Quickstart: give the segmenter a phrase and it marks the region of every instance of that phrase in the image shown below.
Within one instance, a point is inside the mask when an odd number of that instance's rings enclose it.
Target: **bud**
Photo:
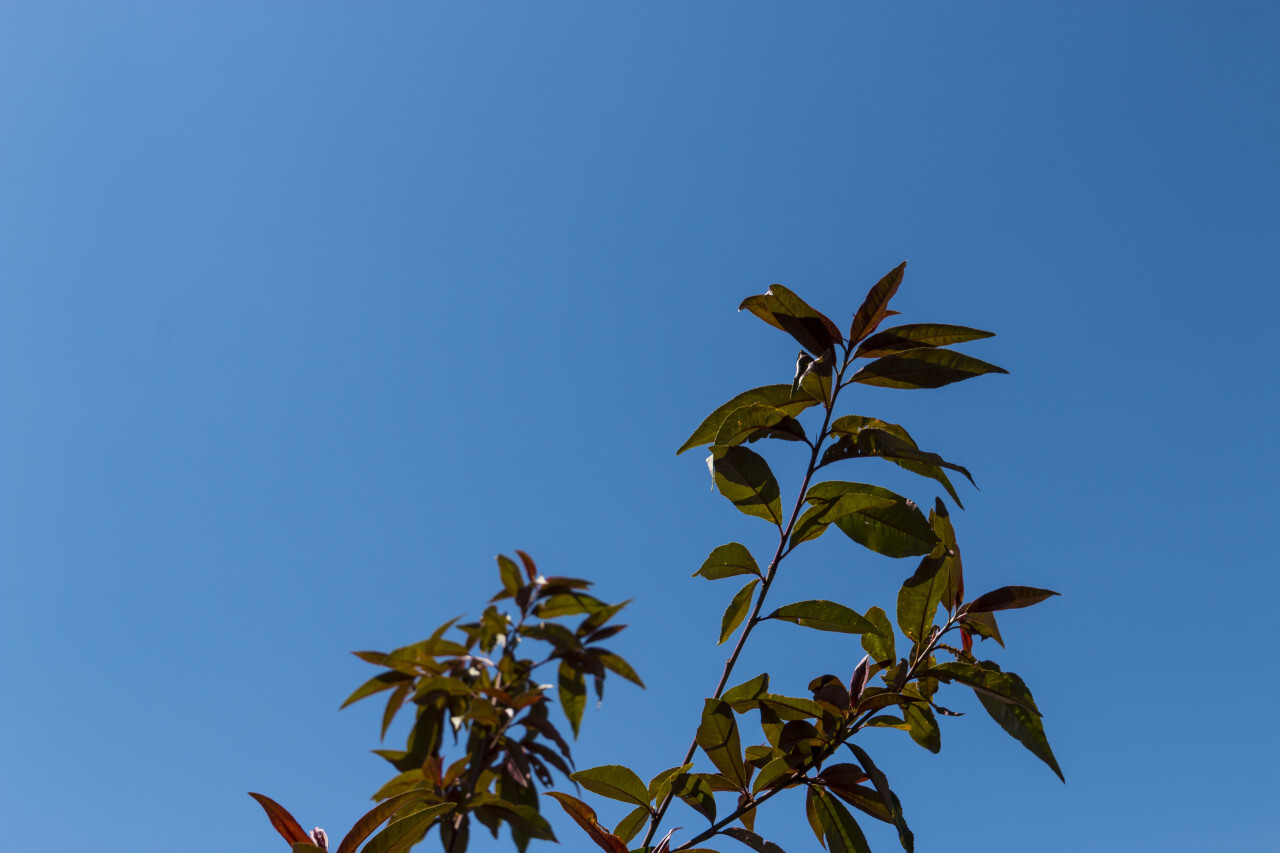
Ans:
[[[315,827],[310,834],[313,844],[326,852],[328,849],[328,838],[326,833],[321,827]]]

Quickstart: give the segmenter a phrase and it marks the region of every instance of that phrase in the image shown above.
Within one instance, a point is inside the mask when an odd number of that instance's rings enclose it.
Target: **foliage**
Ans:
[[[803,789],[806,817],[818,841],[834,853],[864,853],[870,849],[854,812],[894,826],[904,851],[913,851],[913,837],[888,777],[854,737],[868,727],[896,729],[935,754],[941,747],[939,717],[958,716],[937,701],[944,684],[969,688],[996,723],[1062,777],[1041,723],[1041,713],[1022,678],[974,655],[975,638],[1003,643],[995,613],[1037,604],[1056,592],[1010,585],[967,599],[961,555],[950,511],[940,496],[926,514],[914,501],[880,486],[842,480],[814,480],[819,471],[857,459],[880,457],[939,485],[957,507],[963,508],[948,471],[973,481],[968,469],[920,448],[904,427],[869,416],[836,413],[841,396],[858,385],[926,390],[1005,370],[948,347],[989,337],[992,333],[950,324],[909,324],[880,330],[903,278],[905,263],[877,282],[853,317],[848,333],[781,284],[740,305],[800,344],[793,381],[744,391],[711,413],[676,452],[709,445],[708,465],[717,488],[738,510],[777,528],[777,546],[765,566],[736,541],[715,548],[695,574],[708,580],[747,579],[732,595],[720,623],[720,643],[738,637],[682,761],[646,782],[627,766],[607,765],[574,772],[568,745],[548,717],[546,690],[533,679],[535,669],[557,662],[559,704],[576,737],[585,707],[587,675],[601,698],[607,671],[641,684],[628,663],[597,644],[623,629],[608,622],[622,609],[586,594],[586,580],[539,576],[529,555],[498,559],[503,589],[492,601],[514,601],[515,617],[491,604],[478,622],[457,626],[462,642],[444,640],[450,621],[425,641],[388,653],[357,653],[384,670],[356,690],[346,704],[389,690],[382,732],[407,700],[417,708],[405,750],[378,752],[400,772],[374,795],[382,803],[359,822],[338,853],[352,853],[375,826],[395,815],[364,852],[407,848],[438,818],[445,853],[465,851],[471,817],[496,834],[505,822],[519,851],[532,839],[555,840],[539,809],[538,785],[551,786],[553,769],[588,791],[632,808],[612,830],[601,825],[592,806],[565,792],[547,792],[596,846],[610,853],[696,851],[727,837],[760,853],[781,853],[781,846],[754,833],[757,809],[785,789]],[[883,607],[860,610],[831,600],[807,600],[764,608],[784,560],[833,526],[859,546],[891,559],[921,558],[898,594],[893,614],[901,640]],[[848,677],[816,673],[803,697],[773,694],[767,672],[729,688],[735,666],[755,626],[770,619],[814,630],[859,635],[866,655]],[[766,439],[804,443],[811,450],[792,508],[785,509],[778,480],[764,457],[746,446]],[[670,807],[677,799],[707,822],[707,827],[675,847],[672,830],[653,844]],[[315,848],[288,813],[256,794],[294,850]],[[464,744],[462,756],[447,764],[441,751],[446,727]],[[744,748],[740,719],[749,717],[765,739]],[[532,640],[548,650],[539,661],[519,656]],[[818,425],[807,430],[797,417],[810,409]],[[694,770],[699,752],[714,770]],[[399,825],[399,841],[377,843]],[[583,617],[572,631],[558,620]]]

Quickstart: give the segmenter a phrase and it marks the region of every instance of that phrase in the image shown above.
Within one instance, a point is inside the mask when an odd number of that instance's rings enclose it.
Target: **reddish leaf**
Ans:
[[[853,318],[848,339],[851,344],[859,342],[874,332],[879,325],[889,314],[888,305],[903,280],[906,260],[883,277],[870,291]]]
[[[1049,590],[1020,586],[1005,586],[980,596],[968,606],[967,611],[971,613],[986,612],[1020,608],[1033,605],[1060,594]]]
[[[600,826],[595,812],[590,806],[571,796],[558,792],[547,792],[547,795],[553,797],[570,817],[583,829],[600,848],[610,853],[628,853],[627,845],[619,838]]]
[[[288,811],[273,800],[261,794],[249,792],[250,796],[258,802],[267,814],[272,825],[283,838],[291,844],[298,843],[310,843],[314,840],[305,832],[293,816]]]

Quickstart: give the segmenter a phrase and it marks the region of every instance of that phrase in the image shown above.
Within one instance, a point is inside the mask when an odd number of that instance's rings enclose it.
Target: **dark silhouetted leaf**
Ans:
[[[974,690],[986,712],[1002,726],[1002,728],[1050,767],[1061,780],[1065,782],[1065,778],[1049,745],[1039,716],[1016,704],[993,697],[982,691]]]
[[[283,807],[270,798],[254,792],[248,792],[250,796],[256,800],[265,811],[272,825],[285,840],[290,843],[310,843],[312,840],[309,834],[305,832],[292,815]]]
[[[739,446],[729,447],[711,446],[709,460],[716,485],[722,494],[745,514],[765,519],[778,526],[782,525],[782,511],[778,484],[766,461],[753,451]]]
[[[806,409],[821,402],[820,400],[810,399],[802,392],[793,393],[791,386],[784,384],[778,384],[759,387],[739,394],[712,412],[677,451],[677,455],[695,447],[713,443],[716,436],[727,417],[737,409],[750,404],[757,403],[776,408],[793,417]]]
[[[852,376],[849,381],[881,387],[908,389],[936,388],[988,373],[1009,373],[1004,369],[956,351],[945,349],[915,349],[881,358],[868,364]]]
[[[558,675],[558,692],[563,712],[570,723],[575,737],[578,735],[582,718],[586,704],[586,688],[583,673],[573,667],[566,661],[562,661],[559,666]]]
[[[875,331],[878,326],[890,313],[888,307],[891,300],[897,291],[903,279],[906,263],[905,261],[887,274],[871,288],[863,303],[854,315],[851,325],[848,340],[851,344],[860,342]]]
[[[725,420],[717,433],[714,444],[720,446],[733,446],[757,441],[764,438],[773,438],[790,441],[808,441],[800,423],[780,409],[760,404],[750,404],[732,412]]]
[[[835,524],[854,541],[882,555],[898,558],[929,554],[937,543],[937,538],[928,521],[915,503],[886,489],[865,484],[829,480],[812,486],[804,498],[815,507],[826,507],[821,522]],[[869,506],[867,497],[880,499]]]
[[[862,634],[861,643],[863,647],[875,662],[896,661],[895,640],[892,626],[884,610],[877,606],[869,609],[865,618],[876,628],[876,632],[866,632]]]
[[[993,333],[960,326],[941,324],[908,324],[887,329],[869,337],[856,349],[855,357],[872,358],[923,347],[934,348],[992,337]]]
[[[628,853],[627,846],[622,840],[600,826],[595,812],[588,805],[569,795],[558,792],[550,791],[546,795],[555,799],[563,809],[588,835],[600,848],[610,853]]]
[[[645,685],[638,675],[628,662],[619,656],[607,650],[600,648],[594,648],[589,651],[590,655],[598,660],[603,666],[643,688]]]
[[[993,639],[1003,647],[1003,642],[994,613],[988,612],[966,613],[959,622],[962,628],[981,637]]]
[[[1026,607],[1033,605],[1059,594],[1048,590],[1022,586],[1005,586],[980,596],[968,605],[966,609],[968,613],[988,612]]]
[[[765,618],[791,622],[798,625],[824,631],[854,634],[877,631],[877,627],[855,611],[837,603],[824,600],[809,600],[786,605],[777,609]]]
[[[818,819],[822,827],[831,853],[871,853],[869,845],[855,819],[841,803],[821,788],[813,787],[810,792]]]
[[[739,543],[733,542],[714,549],[697,572],[693,576],[699,576],[712,580],[746,574],[762,577],[759,567],[747,548]]]
[[[906,824],[898,798],[890,788],[887,779],[867,753],[855,743],[846,742],[846,746],[853,752],[859,763],[871,780],[898,831],[900,843],[907,853],[914,853],[914,836]]]
[[[1039,711],[1030,692],[1020,678],[1015,673],[1007,673],[988,667],[986,662],[981,666],[958,662],[948,662],[936,665],[920,673],[920,677],[930,677],[948,681],[957,681],[974,689],[976,693],[985,693],[998,700],[1014,703],[1039,716]]]
[[[802,720],[808,718],[821,718],[824,712],[822,706],[811,700],[798,697],[791,697],[773,694],[767,694],[758,700],[760,704],[772,710],[780,719],[788,721]]]
[[[755,587],[760,583],[760,579],[753,579],[735,594],[723,615],[718,644],[723,644],[733,633],[742,622],[750,607]]]
[[[576,772],[570,778],[588,790],[601,796],[646,807],[649,803],[648,791],[643,781],[630,769],[621,765],[607,765]]]
[[[748,297],[740,304],[739,310],[746,309],[771,325],[788,333],[809,352],[816,356],[829,349],[842,340],[839,330],[831,320],[807,304],[800,297],[781,285],[774,283],[764,295]]]
[[[729,827],[720,832],[739,841],[758,853],[786,853],[778,845],[764,839],[757,834],[744,828],[736,827]]]
[[[708,756],[717,770],[733,783],[737,790],[746,791],[751,775],[744,764],[737,725],[731,708],[724,700],[706,699],[702,719],[697,731],[697,744]]]

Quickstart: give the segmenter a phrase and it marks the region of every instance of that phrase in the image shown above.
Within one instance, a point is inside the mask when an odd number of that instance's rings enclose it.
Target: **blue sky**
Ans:
[[[1263,849],[1280,742],[1268,720],[1276,703],[1271,495],[1276,477],[1275,272],[1280,233],[1280,14],[1269,4],[310,3],[9,3],[0,8],[0,691],[0,837],[8,850],[165,850],[270,850],[282,846],[244,791],[264,791],[333,834],[351,824],[390,769],[375,756],[378,707],[336,708],[372,670],[348,652],[411,643],[454,614],[478,612],[497,584],[493,555],[522,547],[550,571],[594,578],[604,599],[635,598],[618,651],[635,662],[650,689],[617,684],[585,721],[578,766],[625,762],[646,776],[677,763],[727,652],[713,643],[730,588],[688,578],[712,547],[736,539],[763,551],[769,531],[711,492],[700,454],[672,453],[705,414],[742,389],[790,379],[795,345],[735,306],[780,281],[844,324],[872,282],[910,258],[897,306],[906,321],[963,323],[999,333],[967,350],[1012,371],[930,393],[867,389],[853,410],[905,424],[922,444],[970,467],[980,486],[956,521],[971,590],[1025,582],[1064,596],[1005,618],[1002,662],[1032,686],[1068,783],[1064,785],[980,712],[944,722],[942,754],[932,757],[891,731],[872,739],[924,850]],[[778,595],[886,605],[911,567],[824,537],[779,584]],[[744,678],[769,668],[791,692],[862,657],[855,639],[765,626],[738,670]],[[760,827],[791,852],[815,848],[797,803],[762,816]],[[927,502],[930,490],[879,470],[884,482]],[[586,839],[553,815],[567,850],[587,849]],[[876,850],[897,849],[891,834],[868,827]]]

